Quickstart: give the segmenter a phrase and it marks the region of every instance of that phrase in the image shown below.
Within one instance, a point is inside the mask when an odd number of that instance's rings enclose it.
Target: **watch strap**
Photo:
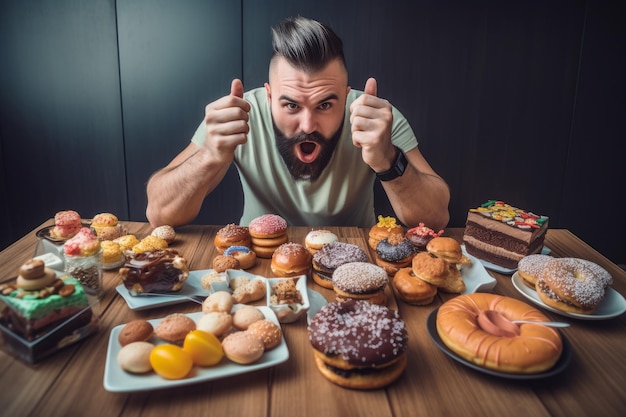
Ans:
[[[399,147],[395,146],[397,152],[397,156],[393,164],[389,170],[380,173],[376,173],[377,178],[381,181],[389,181],[402,176],[408,164],[408,162],[404,153]]]

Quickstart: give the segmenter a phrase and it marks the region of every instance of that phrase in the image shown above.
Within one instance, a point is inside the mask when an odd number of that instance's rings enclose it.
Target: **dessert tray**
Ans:
[[[507,268],[479,259],[479,260],[486,268],[502,274],[510,275],[517,271],[517,268]],[[551,249],[543,245],[541,252],[542,255],[547,255],[551,253]],[[465,247],[463,245],[463,251],[465,251]]]
[[[523,296],[536,305],[557,314],[568,317],[585,320],[603,320],[616,317],[626,312],[626,301],[622,295],[611,287],[607,288],[605,297],[600,303],[595,311],[590,314],[580,314],[561,311],[553,307],[546,305],[539,297],[536,291],[525,285],[517,272],[511,278],[513,285]]]
[[[562,333],[560,333],[563,344],[563,350],[559,359],[551,369],[543,372],[532,374],[519,374],[502,372],[482,367],[459,356],[454,352],[448,348],[439,336],[436,327],[436,317],[439,308],[435,308],[429,315],[427,319],[427,330],[431,339],[440,350],[454,360],[470,368],[483,373],[507,379],[522,380],[530,380],[548,378],[563,372],[567,367],[571,361],[572,357],[572,346]]]
[[[278,346],[271,350],[265,352],[259,360],[249,365],[240,365],[224,357],[218,365],[211,367],[201,367],[195,366],[187,377],[179,380],[169,380],[162,377],[153,372],[146,374],[133,374],[125,371],[117,364],[117,356],[121,348],[118,339],[119,334],[124,325],[119,325],[112,329],[110,334],[105,365],[103,384],[106,390],[112,392],[131,392],[152,390],[189,385],[251,372],[271,367],[287,361],[289,357],[288,348],[284,336]],[[279,324],[275,315],[268,307],[259,307],[267,319]],[[204,313],[196,312],[187,315],[192,319],[196,320]],[[153,326],[157,325],[162,319],[148,320]]]
[[[53,226],[42,227],[44,228],[38,229],[35,233],[37,238],[47,240],[56,244],[62,244],[69,239],[63,238],[56,238],[51,236],[50,231],[56,226],[52,225]],[[92,221],[83,219],[80,224],[84,227],[90,227]]]
[[[477,292],[487,292],[494,288],[497,282],[486,270],[482,263],[478,259],[467,253],[463,246],[463,254],[471,260],[471,263],[466,265],[462,265],[461,270],[461,275],[466,286],[466,290],[462,294],[467,294]]]

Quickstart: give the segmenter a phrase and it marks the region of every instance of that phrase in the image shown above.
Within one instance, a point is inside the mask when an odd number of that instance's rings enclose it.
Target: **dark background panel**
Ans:
[[[7,244],[50,217],[57,211],[72,208],[87,219],[100,211],[114,211],[123,218],[128,216],[126,196],[119,85],[114,1],[98,1],[62,0],[33,2],[5,1],[0,8],[0,54],[2,62],[0,72],[0,139],[2,148],[3,198],[11,225],[8,235],[2,230],[2,243]]]
[[[117,5],[122,99],[124,112],[124,129],[130,214],[133,219],[145,221],[146,196],[145,185],[150,175],[165,165],[186,146],[203,118],[206,104],[229,93],[231,80],[241,76],[241,4],[230,0],[214,0],[208,1],[186,0],[172,2],[168,0],[118,0]],[[201,223],[220,224],[239,221],[242,206],[241,193],[236,170],[232,169],[221,186],[207,198],[202,212],[195,221]]]
[[[602,209],[622,208],[623,191],[619,180],[626,177],[620,145],[626,102],[624,94],[624,2],[613,0],[565,0],[520,2],[403,0],[389,3],[373,1],[201,0],[165,1],[129,0],[63,1],[35,0],[30,2],[6,1],[0,5],[0,194],[1,223],[0,247],[4,247],[62,208],[74,208],[86,217],[101,211],[113,211],[122,219],[145,221],[145,184],[151,173],[163,166],[186,145],[202,118],[206,104],[227,93],[233,77],[242,77],[247,89],[265,83],[270,52],[270,26],[289,16],[300,14],[329,23],[344,40],[352,87],[361,89],[369,76],[377,77],[380,95],[390,100],[411,122],[426,158],[451,186],[451,226],[463,226],[467,209],[494,197],[551,217],[551,228],[568,228],[617,263],[626,263],[625,225]],[[218,224],[238,221],[243,201],[236,171],[232,168],[225,180],[208,198],[196,222]],[[378,213],[391,214],[386,197],[377,186],[376,205]]]

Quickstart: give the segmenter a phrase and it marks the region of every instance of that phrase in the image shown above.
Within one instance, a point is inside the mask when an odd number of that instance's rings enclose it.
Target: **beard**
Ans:
[[[330,160],[338,142],[343,128],[343,121],[335,133],[329,139],[317,132],[313,132],[309,134],[300,133],[293,137],[288,137],[279,130],[272,117],[272,121],[275,134],[275,142],[278,150],[291,175],[294,180],[305,180],[314,181],[318,179]],[[305,154],[313,153],[315,146],[319,146],[319,154],[312,162],[308,163],[302,161],[297,157],[296,147],[300,147],[300,151]]]

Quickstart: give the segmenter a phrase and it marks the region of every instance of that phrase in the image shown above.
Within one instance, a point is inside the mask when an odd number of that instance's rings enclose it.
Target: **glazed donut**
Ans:
[[[286,233],[287,229],[287,223],[285,219],[278,215],[274,214],[265,214],[251,220],[248,227],[250,235],[257,238],[274,238],[279,237]]]
[[[440,237],[433,238],[425,247],[428,252],[449,263],[461,263],[463,260],[463,256],[461,247],[458,241],[450,237]]]
[[[337,235],[328,230],[320,229],[310,231],[305,237],[305,246],[309,252],[313,255],[319,250],[326,244],[338,241]]]
[[[229,246],[245,246],[250,247],[251,243],[251,237],[248,228],[231,223],[218,230],[214,239],[214,245],[218,253],[222,254]]]
[[[409,304],[416,305],[426,305],[432,303],[437,293],[437,287],[416,277],[410,267],[399,269],[393,278],[392,285],[401,300]]]
[[[444,231],[442,230],[436,232],[432,229],[428,227],[423,223],[420,222],[419,225],[410,229],[405,233],[405,237],[419,250],[425,250],[427,245],[433,238],[438,237],[442,235]]]
[[[246,246],[231,246],[224,251],[223,255],[227,256],[231,256],[238,260],[241,269],[248,269],[254,266],[256,263],[257,258],[256,253]]]
[[[395,218],[388,216],[384,217],[380,215],[378,217],[378,223],[372,227],[369,231],[369,235],[368,244],[372,250],[376,250],[379,241],[390,236],[394,234],[404,234],[402,226],[397,224]]]
[[[575,258],[555,258],[547,262],[537,281],[536,288],[539,298],[547,305],[566,312],[582,314],[590,314],[594,312],[597,306],[605,296],[606,289],[612,282],[612,277],[605,269],[594,263],[586,260]]]
[[[316,364],[322,375],[339,386],[355,389],[376,389],[390,384],[400,376],[406,367],[406,353],[408,337],[405,323],[401,320],[397,311],[362,300],[351,300],[343,303],[334,302],[324,305],[311,320],[308,330],[308,337],[312,347]]]
[[[550,256],[541,254],[534,254],[523,257],[518,263],[518,274],[524,284],[533,289],[535,289],[536,284],[539,274],[545,267],[548,261],[554,258]]]
[[[293,242],[281,244],[274,252],[271,261],[271,270],[276,277],[295,277],[301,275],[308,275],[308,272],[311,268],[312,256],[308,250],[301,244]]]
[[[398,269],[410,266],[413,257],[415,253],[415,249],[411,242],[402,235],[398,234],[380,240],[376,247],[376,256],[375,260],[377,264],[385,269],[389,276],[393,276],[398,270]]]
[[[554,328],[537,324],[524,324],[518,325],[510,322],[514,320],[549,321],[549,318],[538,310],[523,302],[509,297],[485,293],[475,293],[458,296],[444,303],[437,312],[436,321],[437,333],[448,348],[466,360],[482,367],[506,373],[531,374],[543,372],[552,368],[559,358],[563,348],[561,336]]]
[[[337,301],[344,301],[350,299],[366,300],[372,303],[382,305],[386,303],[386,296],[384,292],[386,286],[388,282],[387,272],[381,267],[368,262],[348,262],[336,268],[332,275],[332,279],[333,289],[337,296]]]

